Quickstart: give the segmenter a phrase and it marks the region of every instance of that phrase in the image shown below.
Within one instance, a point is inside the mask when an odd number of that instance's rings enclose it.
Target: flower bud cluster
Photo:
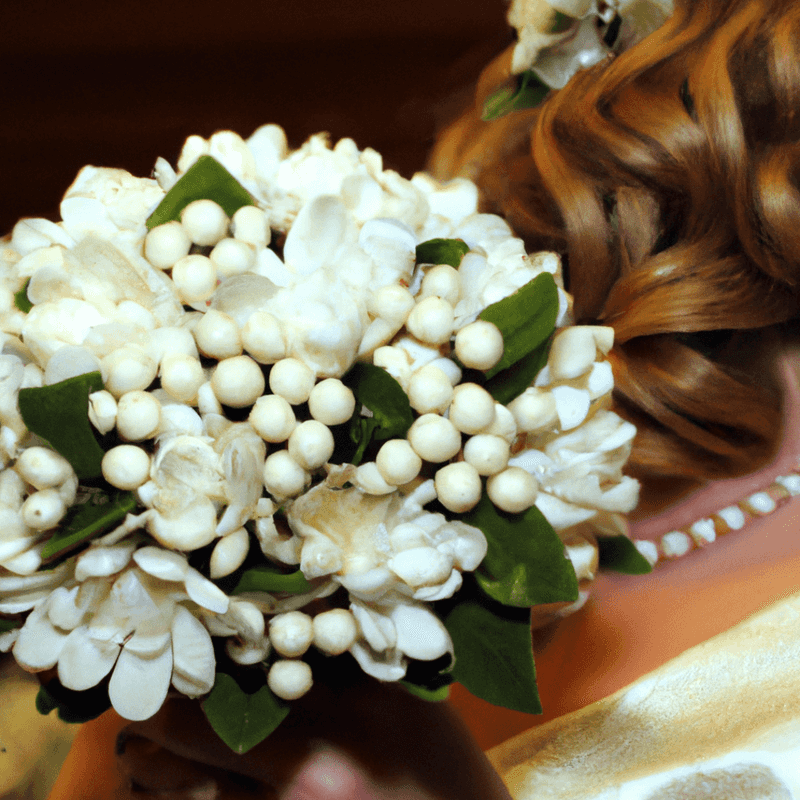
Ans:
[[[291,154],[278,126],[264,126],[246,141],[231,132],[187,139],[175,170],[160,158],[152,180],[134,178],[120,170],[84,169],[63,200],[61,222],[23,220],[0,255],[0,326],[6,338],[0,370],[0,613],[31,612],[21,631],[7,638],[26,669],[57,668],[65,687],[87,689],[110,674],[112,702],[119,712],[137,719],[137,696],[147,696],[142,708],[153,714],[170,685],[189,696],[201,696],[214,684],[212,636],[226,637],[226,653],[240,664],[261,665],[274,694],[292,700],[309,691],[313,677],[304,657],[313,646],[330,657],[350,651],[366,671],[383,681],[402,678],[409,659],[434,660],[453,650],[442,621],[424,604],[451,597],[487,554],[482,531],[451,517],[472,510],[484,494],[502,511],[520,514],[536,504],[560,531],[603,511],[627,510],[634,490],[620,475],[632,434],[606,407],[613,382],[607,355],[614,341],[611,328],[572,326],[555,254],[529,255],[502,219],[477,212],[477,189],[466,179],[441,184],[422,174],[408,181],[383,167],[379,154],[344,139],[332,147],[319,135]],[[21,388],[47,386],[96,370],[104,385],[88,397],[88,419],[106,446],[101,468],[108,489],[134,493],[138,508],[43,580],[41,550],[76,499],[79,481],[69,462],[29,434],[16,403]],[[531,386],[506,406],[495,400],[482,377],[504,357],[503,332],[479,314],[545,272],[553,275],[559,292],[558,327],[546,365]],[[363,441],[359,464],[339,463],[371,414],[347,375],[357,361],[383,368],[406,393],[413,417],[406,435]],[[148,230],[144,221],[202,154],[217,158],[255,200],[229,216],[213,199],[193,199],[173,219]],[[281,576],[298,569],[306,586],[299,592],[255,591],[228,597],[214,581],[238,576],[267,559]],[[436,238],[462,239],[469,249],[459,265],[415,263],[418,244]],[[15,307],[12,297],[24,287],[33,308],[25,315]],[[189,552],[201,551],[204,574],[189,565]],[[423,508],[437,499],[450,517]],[[152,675],[153,688],[134,677]]]

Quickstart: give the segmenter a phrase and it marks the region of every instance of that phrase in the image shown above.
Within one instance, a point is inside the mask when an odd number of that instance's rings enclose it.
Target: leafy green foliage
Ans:
[[[504,349],[501,359],[491,370],[487,371],[487,378],[491,378],[513,365],[542,345],[553,332],[559,308],[558,291],[551,273],[543,272],[513,294],[489,306],[480,313],[479,318],[492,323],[498,327],[503,335]]]
[[[231,594],[236,595],[248,592],[283,592],[300,594],[310,591],[312,587],[299,569],[290,573],[284,573],[270,565],[264,565],[245,570]]]
[[[97,537],[122,521],[128,513],[136,508],[137,502],[133,492],[120,492],[110,495],[99,491],[86,502],[72,507],[60,525],[43,547],[42,556],[46,560],[67,553],[82,543]]]
[[[497,509],[484,493],[476,508],[461,517],[462,521],[480,529],[488,540],[488,553],[475,575],[481,588],[493,599],[505,605],[524,608],[545,603],[577,600],[578,584],[572,564],[566,556],[563,543],[539,509],[533,506],[521,514],[507,514]]]
[[[27,314],[34,307],[27,295],[27,289],[31,279],[28,279],[22,289],[14,294],[14,303],[17,309]]]
[[[35,701],[35,705],[38,712],[45,716],[56,710],[59,718],[64,722],[78,724],[90,721],[98,717],[111,707],[107,687],[107,681],[84,691],[74,691],[66,688],[55,678],[39,688]]]
[[[23,624],[23,620],[16,620],[0,619],[0,633],[4,633],[19,627]]]
[[[343,377],[343,382],[351,388],[356,398],[356,409],[350,425],[350,437],[357,448],[349,463],[359,464],[367,445],[374,439],[380,441],[405,436],[414,419],[408,398],[398,382],[384,370],[371,364],[358,363]],[[361,416],[361,406],[367,407],[374,416],[367,418]]]
[[[448,699],[450,690],[450,684],[445,684],[433,689],[401,679],[400,683],[408,692],[421,699],[431,702],[441,702]]]
[[[454,239],[435,238],[419,244],[416,248],[416,263],[439,265],[439,264],[447,264],[457,269],[464,255],[469,252],[469,247],[463,240]]]
[[[576,23],[576,19],[568,15],[558,11],[555,11],[551,22],[546,33],[555,34],[566,32]]]
[[[609,537],[597,537],[599,552],[599,563],[601,568],[627,574],[646,574],[652,571],[652,566],[646,558],[640,553],[631,539],[624,535]]]
[[[180,220],[181,211],[194,200],[205,199],[212,200],[222,207],[230,218],[242,206],[255,204],[249,193],[224,166],[211,156],[203,155],[195,162],[174,185],[145,223],[149,229],[174,220]]]
[[[530,609],[514,609],[476,598],[460,602],[454,606],[446,616],[444,622],[454,643],[455,659],[452,676],[473,694],[493,704],[523,712],[537,714],[543,712],[537,689],[530,626]]]
[[[519,75],[515,87],[504,86],[486,99],[481,117],[483,121],[491,121],[518,110],[536,107],[542,102],[550,91],[549,87],[531,71],[529,70]]]
[[[104,453],[94,436],[88,417],[89,395],[104,388],[100,372],[90,372],[48,386],[20,389],[18,398],[20,413],[28,429],[47,441],[54,449],[70,462],[79,479],[95,478],[101,474],[101,463]]]
[[[524,357],[486,382],[483,386],[497,402],[506,405],[521,394],[532,385],[537,375],[546,365],[553,336],[551,335],[540,345]]]
[[[222,740],[236,753],[242,754],[247,752],[266,738],[277,728],[289,713],[289,707],[273,695],[268,686],[263,685],[255,693],[246,693],[232,676],[218,671],[213,689],[201,706],[211,726]]]

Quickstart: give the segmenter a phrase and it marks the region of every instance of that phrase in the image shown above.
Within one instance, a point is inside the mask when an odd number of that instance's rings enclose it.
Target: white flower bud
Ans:
[[[49,448],[38,446],[34,446],[23,450],[16,462],[16,471],[25,481],[38,489],[52,488],[60,485],[73,474],[73,469],[67,460],[62,456]]]
[[[388,374],[395,378],[404,390],[407,389],[411,372],[410,362],[405,352],[398,347],[390,346],[383,346],[376,349],[373,354],[373,365],[385,369]]]
[[[275,363],[270,371],[269,384],[271,391],[275,394],[285,398],[291,405],[297,405],[306,402],[315,383],[315,377],[313,371],[303,362],[294,358],[286,358]]]
[[[102,365],[106,375],[104,383],[106,389],[117,398],[128,392],[138,390],[144,390],[153,382],[157,373],[157,365],[148,355],[138,348],[124,347],[111,352],[103,361]]]
[[[454,457],[459,451],[461,447],[461,434],[449,420],[436,414],[424,414],[413,423],[407,434],[408,440],[414,450],[423,460],[435,463],[441,463]]]
[[[431,586],[442,583],[448,578],[452,570],[453,562],[449,556],[430,546],[421,546],[407,549],[391,558],[386,565],[407,584],[412,587]]]
[[[265,311],[258,311],[250,315],[241,332],[241,337],[244,348],[256,361],[265,364],[273,364],[286,356],[286,342],[280,322],[271,314]]]
[[[296,418],[292,407],[284,398],[277,395],[265,395],[258,398],[251,411],[248,420],[259,435],[266,441],[272,443],[279,443],[287,440],[296,426]]]
[[[191,240],[185,228],[177,221],[171,221],[151,229],[145,238],[144,249],[144,254],[147,259],[154,267],[164,270],[169,269],[178,261],[188,254],[191,246]]]
[[[193,404],[196,400],[198,391],[206,380],[204,371],[198,358],[189,355],[179,354],[166,355],[161,363],[160,373],[161,387],[173,398],[181,402]]]
[[[614,345],[614,331],[613,327],[605,326],[591,326],[591,331],[598,349],[606,356]]]
[[[223,410],[221,405],[215,395],[210,381],[206,381],[199,388],[197,392],[197,405],[198,411],[201,416],[208,414],[223,414]]]
[[[465,433],[472,434],[478,433],[488,427],[494,421],[495,402],[491,395],[479,385],[472,383],[458,385],[454,390],[453,397],[449,410],[449,419],[457,429]]]
[[[309,691],[313,683],[311,669],[306,662],[297,660],[277,660],[271,667],[267,677],[268,686],[275,695],[285,700],[292,700],[297,699]]]
[[[504,351],[504,342],[501,332],[493,323],[482,320],[477,320],[458,331],[455,338],[455,352],[459,361],[467,367],[485,371],[494,367],[501,358]]]
[[[240,642],[235,639],[228,639],[225,644],[226,654],[236,663],[247,666],[253,665],[265,661],[271,650],[267,638],[260,642]]]
[[[499,436],[486,434],[479,434],[471,437],[466,443],[463,452],[465,461],[474,467],[480,475],[486,476],[495,474],[507,468],[510,455],[509,442]]]
[[[236,408],[240,408],[252,405],[262,394],[265,388],[265,379],[258,364],[249,357],[244,355],[220,361],[213,374],[211,380],[212,387],[216,396],[221,403]]]
[[[448,377],[438,366],[428,364],[414,371],[408,383],[408,395],[411,407],[420,414],[433,413],[431,412],[442,413],[449,407],[453,397],[453,387]]]
[[[482,485],[479,473],[472,465],[466,462],[457,462],[448,465],[438,470],[434,478],[438,499],[447,509],[456,513],[463,513],[474,507],[480,499],[482,492]]]
[[[352,416],[355,409],[355,397],[351,389],[344,384],[339,379],[329,378],[316,384],[312,389],[308,398],[309,410],[313,418],[326,425],[336,425],[346,423]]]
[[[551,393],[531,386],[507,405],[513,415],[520,432],[532,432],[553,424],[557,418],[556,401]]]
[[[27,498],[23,504],[21,510],[22,519],[27,526],[36,530],[47,530],[56,526],[61,520],[66,512],[66,507],[57,489],[44,489],[34,493]]]
[[[193,254],[181,258],[173,267],[171,276],[182,302],[187,304],[198,303],[210,298],[217,286],[217,269],[214,263],[206,256],[199,254]]]
[[[195,327],[193,333],[199,350],[206,356],[220,360],[240,355],[242,351],[242,341],[238,326],[235,320],[226,313],[213,309],[209,309]]]
[[[45,385],[52,385],[76,376],[100,370],[100,361],[96,355],[84,347],[68,345],[60,348],[51,356],[47,363],[43,376]]]
[[[22,505],[25,493],[25,482],[19,473],[12,469],[3,469],[0,473],[0,508],[6,508],[14,511],[18,511]]]
[[[380,473],[375,462],[366,462],[357,467],[353,484],[366,494],[375,495],[382,495],[391,493],[397,490],[395,486],[387,483],[383,478]]]
[[[396,486],[405,484],[416,478],[422,468],[422,461],[420,457],[413,449],[410,443],[403,439],[392,439],[382,445],[376,457],[376,465],[382,477],[388,484]]]
[[[290,658],[296,657],[305,653],[311,644],[314,634],[312,618],[306,613],[299,611],[291,611],[286,613],[278,614],[271,619],[269,625],[269,638],[274,649],[280,654]]]
[[[233,236],[238,240],[260,248],[266,247],[270,240],[270,232],[266,216],[262,210],[252,205],[247,205],[237,209],[232,218],[231,225]]]
[[[410,312],[414,308],[415,300],[409,289],[399,284],[391,284],[377,289],[368,300],[368,310],[374,317],[378,317],[393,325],[400,325],[404,324]]]
[[[439,345],[448,342],[453,332],[454,318],[453,306],[447,301],[435,296],[430,296],[419,301],[409,315],[406,321],[406,327],[411,334],[421,341],[430,344]]]
[[[206,199],[202,199],[191,202],[187,205],[181,214],[181,221],[192,242],[202,246],[214,245],[226,236],[229,220],[223,209],[214,201]]]
[[[548,356],[548,364],[552,379],[557,380],[573,379],[585,373],[590,368],[596,357],[596,345],[591,326],[572,326],[563,329],[555,334]]]
[[[488,434],[501,437],[511,445],[516,440],[518,433],[516,421],[511,411],[505,406],[499,403],[495,403],[495,416],[491,425],[481,433]]]
[[[423,279],[420,291],[420,297],[435,296],[447,301],[451,306],[455,306],[461,295],[461,283],[458,271],[451,266],[442,264],[432,267],[426,273]]]
[[[235,238],[224,238],[216,244],[209,257],[216,268],[217,273],[221,278],[225,278],[252,270],[255,260],[255,249],[250,245]]]
[[[229,575],[242,565],[249,551],[249,536],[246,528],[239,528],[219,540],[211,554],[210,563],[210,578],[217,579]]]
[[[112,486],[124,490],[133,490],[143,485],[149,479],[150,465],[150,457],[146,451],[134,445],[118,445],[105,453],[101,465],[103,476]]]
[[[317,614],[313,619],[313,644],[324,653],[331,655],[339,655],[347,651],[355,641],[358,633],[356,623],[352,613],[345,609],[336,608]]]
[[[161,406],[158,400],[153,394],[143,391],[128,392],[120,398],[117,408],[116,425],[120,436],[127,441],[142,441],[153,437],[158,429],[161,421]]]
[[[333,453],[335,443],[330,429],[322,423],[316,420],[308,420],[297,425],[289,437],[288,442],[288,452],[293,459],[305,469],[311,471],[320,467],[328,461]]]
[[[531,507],[534,503],[538,494],[539,486],[535,478],[528,472],[520,467],[510,467],[505,470],[490,477],[487,482],[487,493],[490,499],[499,509],[511,513],[520,513]]]
[[[589,411],[591,404],[591,398],[588,391],[581,389],[576,389],[570,386],[555,386],[551,391],[555,403],[560,426],[564,431],[574,429],[584,421]]]
[[[25,365],[23,372],[23,377],[19,388],[40,388],[45,385],[44,373],[39,366],[33,363],[30,363]]]
[[[310,480],[310,476],[289,454],[287,450],[279,450],[266,458],[263,470],[263,480],[265,487],[270,494],[278,500],[299,495],[303,491]]]

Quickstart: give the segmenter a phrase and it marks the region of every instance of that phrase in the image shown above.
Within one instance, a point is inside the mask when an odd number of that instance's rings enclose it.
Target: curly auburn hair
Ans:
[[[442,178],[466,174],[482,189],[484,209],[504,215],[530,247],[560,252],[578,323],[611,325],[615,330],[613,361],[617,410],[639,426],[630,468],[642,480],[666,477],[705,481],[749,472],[773,455],[781,433],[781,400],[764,367],[764,344],[778,324],[797,318],[800,303],[800,6],[796,0],[678,0],[673,17],[651,36],[615,58],[577,74],[564,89],[552,93],[540,107],[486,123],[479,120],[483,97],[509,74],[510,48],[488,67],[478,85],[477,103],[441,133],[431,158],[431,171]]]

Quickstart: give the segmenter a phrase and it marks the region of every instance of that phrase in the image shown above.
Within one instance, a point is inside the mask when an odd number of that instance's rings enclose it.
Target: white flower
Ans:
[[[140,720],[150,717],[161,707],[170,684],[191,698],[207,693],[213,687],[215,662],[210,634],[199,618],[204,614],[227,615],[230,611],[230,601],[219,589],[190,566],[184,557],[155,547],[142,547],[133,554],[134,565],[129,562],[135,544],[125,542],[109,547],[91,547],[78,558],[72,567],[64,565],[45,587],[39,575],[15,581],[9,576],[0,576],[0,597],[15,588],[20,595],[16,606],[11,606],[11,597],[3,602],[3,609],[27,605],[47,588],[47,595],[36,602],[13,643],[13,654],[23,668],[34,672],[58,667],[59,680],[67,688],[79,691],[95,686],[110,673],[109,694],[114,709],[127,719]]]
[[[512,457],[508,464],[524,468],[536,478],[540,485],[540,492],[536,501],[537,506],[558,531],[590,519],[600,511],[627,513],[634,508],[638,500],[638,482],[622,473],[622,469],[628,458],[636,431],[635,427],[611,411],[599,411],[574,431],[546,438],[539,449],[527,449]]]

